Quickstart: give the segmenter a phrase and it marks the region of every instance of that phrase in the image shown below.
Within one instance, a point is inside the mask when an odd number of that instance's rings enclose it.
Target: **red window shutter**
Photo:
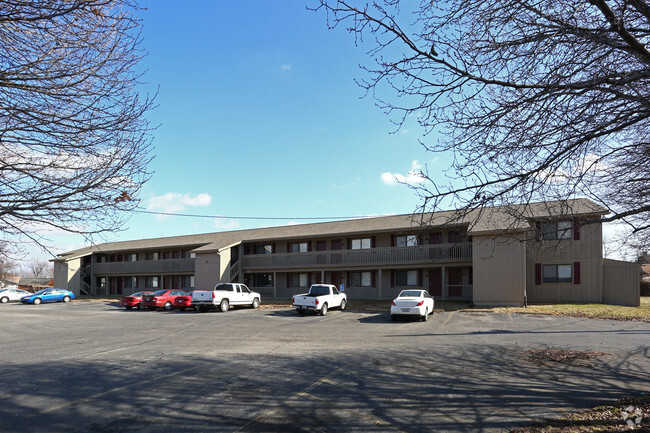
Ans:
[[[376,248],[376,236],[372,236],[371,239],[371,248]]]
[[[535,285],[541,285],[542,281],[542,266],[540,263],[536,263],[535,266]]]
[[[573,266],[574,280],[574,284],[576,284],[577,285],[581,283],[580,264],[580,262],[574,262]]]
[[[422,269],[418,270],[418,287],[422,286],[423,282],[423,280]]]
[[[376,287],[376,271],[371,271],[371,287]]]
[[[290,288],[291,276],[290,272],[289,274],[288,272],[286,275],[287,278],[286,283],[286,287],[289,288]]]
[[[312,250],[312,243],[313,242],[309,241],[307,243],[307,250],[310,251]]]
[[[540,221],[536,221],[535,224],[535,238],[537,242],[541,242],[542,240],[542,225]]]
[[[276,251],[276,244],[274,243],[271,244],[272,248],[271,249],[271,253],[275,253]]]
[[[578,240],[580,240],[580,224],[579,220],[574,220],[573,223],[573,239],[577,241]]]
[[[351,239],[349,238],[347,238],[347,248],[348,250],[351,249]]]
[[[392,270],[391,271],[390,283],[391,287],[395,287],[395,272],[396,271]]]
[[[395,235],[391,235],[391,247],[394,247],[395,245]]]

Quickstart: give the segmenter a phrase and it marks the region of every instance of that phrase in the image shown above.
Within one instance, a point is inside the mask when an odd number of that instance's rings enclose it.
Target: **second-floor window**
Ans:
[[[352,239],[351,242],[351,249],[355,250],[356,249],[367,249],[371,248],[371,238],[360,238],[358,239]]]
[[[400,247],[409,246],[415,246],[419,245],[418,236],[416,235],[399,235],[401,236],[396,236],[395,241],[396,239],[396,246]]]
[[[308,250],[308,246],[307,242],[295,242],[290,244],[290,252],[294,253],[295,252],[307,252]]]
[[[273,245],[271,244],[267,244],[265,245],[255,245],[255,254],[269,254],[273,253]]]
[[[572,233],[573,225],[571,221],[556,221],[552,222],[546,222],[542,223],[542,240],[551,240],[572,239]]]
[[[159,258],[159,253],[157,252],[147,252],[145,256],[146,260],[158,260]]]

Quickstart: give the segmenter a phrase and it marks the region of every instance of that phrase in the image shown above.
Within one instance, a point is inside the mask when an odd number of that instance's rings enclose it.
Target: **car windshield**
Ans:
[[[34,293],[34,295],[44,294],[46,292],[50,290],[48,289],[44,289],[40,290]]]
[[[134,293],[128,296],[136,297],[140,297],[144,295],[146,293],[144,292],[138,292]]]
[[[398,297],[420,297],[421,295],[421,291],[405,290],[401,292]]]
[[[154,292],[153,295],[162,295],[166,294],[168,290],[161,290]]]

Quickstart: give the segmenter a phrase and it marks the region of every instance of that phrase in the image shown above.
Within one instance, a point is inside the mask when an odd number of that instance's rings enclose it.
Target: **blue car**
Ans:
[[[46,302],[68,302],[76,297],[73,292],[64,289],[54,288],[49,288],[47,289],[43,289],[31,295],[22,297],[19,301],[25,304],[33,304],[37,305]]]

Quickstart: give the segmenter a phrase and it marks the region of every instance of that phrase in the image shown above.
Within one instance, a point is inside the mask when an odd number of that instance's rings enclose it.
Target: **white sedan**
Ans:
[[[18,289],[2,289],[0,292],[0,303],[6,303],[10,301],[20,301],[21,298],[25,296],[31,295],[31,293],[24,290]]]
[[[398,316],[418,316],[422,321],[426,321],[429,314],[433,314],[434,310],[434,299],[426,290],[402,290],[396,299],[392,301],[390,312],[392,321],[395,321]]]

